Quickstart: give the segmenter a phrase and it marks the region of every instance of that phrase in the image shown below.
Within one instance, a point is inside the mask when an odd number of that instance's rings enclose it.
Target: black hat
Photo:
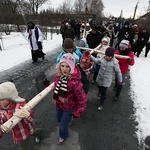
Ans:
[[[30,29],[34,29],[35,24],[32,22],[30,20],[27,24],[28,28]]]
[[[110,47],[106,49],[105,54],[107,56],[112,56],[113,58],[115,50],[115,49],[111,47]]]

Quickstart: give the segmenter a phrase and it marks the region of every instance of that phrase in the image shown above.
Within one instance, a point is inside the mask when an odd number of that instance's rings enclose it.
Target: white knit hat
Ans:
[[[110,38],[106,36],[105,35],[102,39],[102,41],[104,41],[108,42],[108,46],[110,42]]]
[[[128,48],[129,42],[128,40],[122,40],[119,45],[120,46],[126,48]]]
[[[25,101],[25,99],[18,96],[18,92],[14,84],[15,83],[9,82],[5,82],[1,84],[0,85],[0,100],[11,100],[15,102],[21,102]]]

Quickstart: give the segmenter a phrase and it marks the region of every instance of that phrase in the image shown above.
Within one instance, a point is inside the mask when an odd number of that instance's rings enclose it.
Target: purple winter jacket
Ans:
[[[84,111],[86,107],[87,97],[83,89],[83,85],[81,81],[81,74],[78,67],[75,67],[74,74],[72,74],[70,81],[69,79],[67,84],[68,100],[66,102],[62,103],[59,99],[60,98],[56,99],[56,106],[59,110],[60,109],[68,111],[74,111],[79,114],[80,114]],[[55,83],[54,89],[55,89],[58,82],[60,78],[60,76],[55,75],[54,80],[54,85]]]

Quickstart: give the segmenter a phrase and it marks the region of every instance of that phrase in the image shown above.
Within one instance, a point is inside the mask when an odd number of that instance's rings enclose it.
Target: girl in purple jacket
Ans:
[[[83,86],[81,80],[81,75],[79,70],[75,65],[75,59],[73,55],[69,53],[65,54],[64,54],[61,59],[59,64],[57,66],[57,72],[54,78],[54,83],[55,83],[53,99],[52,101],[56,104],[56,114],[57,120],[60,124],[59,131],[60,138],[59,139],[59,143],[62,143],[67,139],[68,135],[68,126],[71,119],[72,115],[77,118],[80,117],[81,113],[83,113],[86,107],[87,97],[83,89]]]

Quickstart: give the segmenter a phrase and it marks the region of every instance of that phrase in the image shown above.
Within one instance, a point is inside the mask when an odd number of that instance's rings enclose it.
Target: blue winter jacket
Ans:
[[[78,48],[76,48],[72,53],[75,58],[75,62],[76,64],[79,63],[82,56],[82,54]],[[61,58],[65,53],[66,55],[66,51],[63,49],[62,48],[62,52],[57,56],[56,63],[59,63]]]

